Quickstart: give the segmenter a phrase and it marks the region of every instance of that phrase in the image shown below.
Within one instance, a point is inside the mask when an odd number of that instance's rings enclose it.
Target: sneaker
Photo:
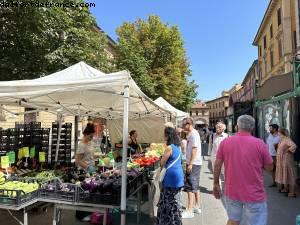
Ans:
[[[192,218],[194,217],[194,213],[188,210],[187,210],[182,213],[182,217],[183,219]]]
[[[197,214],[201,214],[202,212],[201,208],[193,208],[193,212]]]
[[[91,218],[90,214],[89,216],[84,217],[81,221],[84,222],[90,222]]]

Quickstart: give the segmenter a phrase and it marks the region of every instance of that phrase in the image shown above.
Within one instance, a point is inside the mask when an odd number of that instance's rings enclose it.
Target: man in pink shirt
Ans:
[[[251,133],[255,127],[255,122],[254,118],[248,115],[239,116],[237,123],[238,133],[234,136],[228,138],[221,143],[218,151],[214,169],[214,195],[217,199],[221,198],[221,190],[219,182],[219,179],[223,162],[225,166],[225,198],[226,208],[229,219],[226,225],[239,225],[241,221],[248,225],[267,225],[267,211],[266,194],[264,189],[263,174],[263,170],[272,171],[273,167],[272,163],[272,159],[269,153],[266,145],[263,141],[252,136]]]

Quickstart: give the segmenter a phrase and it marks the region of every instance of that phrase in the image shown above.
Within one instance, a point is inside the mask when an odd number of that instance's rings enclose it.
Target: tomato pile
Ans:
[[[159,159],[160,158],[155,156],[151,157],[147,157],[144,156],[136,158],[132,161],[140,165],[140,167],[148,167],[154,165]]]

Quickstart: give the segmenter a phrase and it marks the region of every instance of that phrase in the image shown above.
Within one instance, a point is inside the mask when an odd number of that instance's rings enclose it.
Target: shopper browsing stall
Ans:
[[[77,150],[75,162],[78,167],[78,168],[83,169],[88,172],[90,173],[95,172],[96,168],[95,169],[94,152],[94,146],[92,142],[93,137],[95,132],[94,125],[89,123],[88,122],[87,126],[84,131],[83,134],[84,135],[82,140],[78,147],[78,150]]]
[[[130,134],[128,141],[128,146],[132,148],[135,152],[138,150],[139,145],[137,141],[137,137],[138,135],[136,130],[132,130],[131,132],[130,130],[129,136]]]
[[[166,127],[164,133],[167,145],[161,160],[161,168],[166,168],[166,172],[162,182],[162,189],[160,195],[160,199],[158,205],[158,211],[157,216],[156,225],[165,225],[182,224],[181,217],[181,211],[179,201],[181,188],[183,187],[184,183],[183,171],[181,164],[181,158],[180,141],[179,137],[176,133],[175,129],[170,127]]]

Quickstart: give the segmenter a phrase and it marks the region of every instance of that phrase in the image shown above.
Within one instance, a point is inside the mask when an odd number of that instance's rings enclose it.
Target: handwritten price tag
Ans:
[[[29,147],[24,147],[23,150],[23,156],[25,157],[29,157]]]
[[[34,158],[36,153],[36,151],[35,147],[31,147],[30,150],[30,158]]]
[[[1,166],[4,170],[5,169],[9,167],[9,156],[1,156]]]
[[[45,152],[39,152],[39,162],[45,162],[46,160],[46,156]]]
[[[15,152],[11,151],[8,153],[7,154],[8,158],[9,156],[9,163],[11,164],[15,163],[15,161],[16,157]]]

